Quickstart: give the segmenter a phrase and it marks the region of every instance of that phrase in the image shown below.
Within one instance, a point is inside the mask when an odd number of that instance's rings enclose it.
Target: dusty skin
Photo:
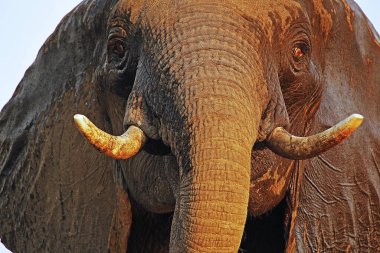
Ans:
[[[380,49],[379,36],[354,1],[328,0],[295,1],[165,0],[144,1],[90,0],[84,2],[66,16],[42,47],[36,60],[26,73],[12,98],[0,114],[0,236],[3,243],[14,252],[120,252],[125,253],[246,252],[380,252],[380,144],[379,140],[380,116]],[[95,151],[92,145],[109,155]]]

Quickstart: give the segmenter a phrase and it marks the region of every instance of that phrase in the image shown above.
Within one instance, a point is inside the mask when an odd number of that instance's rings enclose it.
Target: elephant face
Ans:
[[[289,135],[278,128],[287,127],[293,132],[302,135],[307,133],[319,104],[324,85],[321,62],[322,48],[327,28],[319,25],[313,27],[305,7],[302,3],[291,1],[279,1],[269,5],[263,1],[250,2],[170,1],[141,2],[119,1],[109,22],[108,33],[106,69],[109,73],[108,88],[119,91],[118,95],[128,97],[123,126],[130,129],[123,136],[113,137],[96,130],[87,131],[89,121],[81,116],[76,117],[78,126],[94,145],[114,158],[128,158],[137,153],[145,143],[144,150],[125,164],[124,173],[127,186],[133,198],[151,212],[174,211],[170,248],[171,252],[193,252],[203,251],[236,252],[241,240],[248,208],[250,215],[258,215],[269,211],[282,200],[289,186],[294,163],[273,154],[270,149],[293,159],[291,154],[278,147]],[[298,145],[301,153],[308,149],[302,143],[308,143],[312,150],[324,142],[322,135],[315,140],[290,137],[288,152]],[[330,142],[337,143],[350,134],[340,129],[337,134],[325,134]],[[145,171],[165,171],[170,180],[163,182],[152,176],[142,184],[141,179],[157,174]],[[160,192],[160,197],[154,197],[154,192],[141,193],[147,184],[158,184],[156,191]],[[120,155],[126,144],[137,148],[126,148],[125,155]],[[300,159],[308,157],[301,154]],[[130,127],[137,128],[136,133]]]
[[[375,129],[378,110],[375,104],[365,101],[364,97],[379,94],[377,61],[380,57],[377,39],[358,10],[351,11],[346,1],[195,1],[85,1],[67,17],[48,41],[7,107],[0,113],[0,209],[0,234],[5,244],[17,251],[78,252],[103,252],[110,248],[112,252],[126,252],[128,241],[128,252],[237,252],[240,246],[243,250],[268,252],[283,251],[287,244],[288,251],[324,250],[335,244],[334,236],[347,229],[339,239],[339,249],[347,249],[347,239],[351,244],[352,234],[365,234],[367,227],[361,223],[334,225],[339,212],[329,210],[329,205],[354,193],[377,197],[380,182],[361,166],[373,163],[372,168],[377,168],[379,156],[376,152],[369,156],[362,151],[358,165],[343,161],[363,142],[374,149],[379,141]],[[371,133],[371,141],[364,141],[363,135],[355,139],[358,144],[340,145],[340,153],[328,152],[333,161],[324,158],[321,154],[347,137],[362,123],[362,116],[355,115],[334,126],[334,121],[354,111],[366,112],[373,117],[365,129]],[[366,204],[362,197],[354,208],[350,202],[340,205],[345,212],[344,218],[353,221],[369,216],[372,231],[378,231],[378,215],[363,213],[360,207]],[[87,114],[104,132],[82,115],[75,115],[75,122],[84,136],[98,149],[113,159],[97,153],[88,145],[69,122],[75,113]],[[346,180],[349,167],[355,168],[361,183],[358,188]],[[325,180],[319,178],[323,169],[336,172],[338,176]],[[301,181],[305,164],[308,169],[306,184]],[[365,73],[366,84],[362,86],[358,73]],[[262,219],[275,216],[274,222],[260,223]],[[379,207],[379,202],[371,201],[368,209]],[[360,241],[372,239],[378,244],[374,233]],[[319,246],[322,239],[326,240],[327,247]],[[257,247],[265,233],[263,247]],[[280,239],[274,243],[267,243],[275,237]],[[342,162],[340,167],[334,166],[335,161]],[[323,221],[318,216],[322,207]],[[311,162],[298,160],[311,158]]]

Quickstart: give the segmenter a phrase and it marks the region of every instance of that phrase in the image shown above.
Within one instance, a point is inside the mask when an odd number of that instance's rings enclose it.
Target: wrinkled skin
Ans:
[[[375,252],[380,250],[380,189],[379,119],[380,47],[378,36],[356,5],[351,1],[308,1],[224,1],[217,5],[209,1],[102,1],[90,1],[82,4],[66,17],[45,44],[10,101],[0,114],[0,236],[7,247],[17,252],[124,252],[236,252],[240,249],[250,252],[306,252],[365,251]],[[267,150],[265,139],[274,127],[285,126],[292,134],[305,135],[323,130],[353,112],[363,113],[368,119],[361,130],[346,142],[318,157],[302,162],[286,160]],[[115,161],[98,153],[82,138],[72,122],[74,113],[85,114],[108,133],[119,134],[130,125],[138,125],[150,138],[142,151],[128,161]]]

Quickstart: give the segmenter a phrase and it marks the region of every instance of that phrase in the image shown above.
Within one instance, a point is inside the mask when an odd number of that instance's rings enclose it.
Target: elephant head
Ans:
[[[355,93],[366,94],[358,86],[359,79],[348,78],[355,73],[353,65],[368,73],[366,77],[374,95],[380,93],[374,82],[379,80],[375,65],[379,58],[379,42],[373,29],[359,30],[369,22],[344,1],[221,1],[117,0],[84,2],[65,18],[60,26],[46,43],[12,99],[0,116],[0,148],[1,188],[0,208],[7,211],[1,214],[0,233],[6,245],[16,250],[75,251],[104,252],[107,248],[117,252],[129,252],[236,252],[240,249],[260,251],[252,246],[249,220],[272,210],[280,205],[285,206],[279,219],[284,231],[280,237],[287,242],[270,245],[267,240],[262,251],[283,250],[327,249],[318,244],[321,235],[308,227],[318,222],[308,223],[307,215],[317,215],[319,203],[314,205],[307,201],[308,192],[334,188],[340,181],[338,176],[323,185],[323,180],[303,182],[304,168],[310,168],[307,173],[319,170],[302,159],[320,159],[322,153],[334,155],[335,146],[355,131],[364,119],[356,113],[336,125],[331,123],[356,112],[366,114],[367,108],[373,118],[380,117],[375,109],[366,107],[365,99],[355,97]],[[113,159],[93,151],[68,121],[76,112],[86,115],[96,123],[97,127],[85,116],[77,114],[74,120],[84,136],[98,149]],[[154,214],[166,215],[169,225],[138,227]],[[336,233],[336,227],[327,219],[323,224],[326,231]],[[372,216],[372,229],[377,232],[378,217]],[[351,227],[356,232],[365,231],[364,224]],[[345,36],[354,42],[341,47]],[[380,186],[376,176],[376,181],[363,185]],[[374,130],[372,119],[365,129]],[[338,212],[324,211],[326,217],[332,212],[337,219]],[[370,190],[369,196],[376,196],[378,190]],[[348,236],[342,236],[340,240],[344,246]],[[351,142],[342,152],[356,146]],[[40,98],[37,90],[47,90]],[[379,207],[379,201],[372,201],[373,207]],[[17,238],[32,237],[30,242]],[[341,171],[351,165],[343,163]],[[361,186],[353,186],[355,191],[360,191]],[[164,232],[168,230],[171,234],[167,239]],[[339,105],[333,102],[339,96]],[[367,42],[364,47],[358,40]],[[370,59],[365,52],[373,53]],[[345,205],[346,210],[356,209]],[[37,103],[39,97],[44,103]]]
[[[82,115],[74,116],[78,127],[94,146],[114,159],[126,159],[132,157],[145,146],[157,142],[156,149],[168,149],[170,154],[157,158],[157,153],[147,154],[145,160],[159,160],[168,155],[176,157],[169,166],[178,172],[178,176],[170,186],[175,200],[167,209],[175,211],[171,229],[170,252],[237,252],[242,238],[248,210],[255,216],[270,210],[281,201],[290,183],[290,178],[294,169],[291,162],[265,154],[269,149],[287,158],[294,159],[304,159],[316,156],[346,138],[362,123],[361,115],[354,115],[335,127],[311,137],[295,137],[286,132],[285,127],[304,136],[318,108],[325,83],[321,56],[327,27],[313,25],[303,3],[290,1],[279,1],[271,5],[264,2],[220,1],[145,1],[135,2],[126,0],[118,2],[109,21],[108,33],[106,71],[115,75],[107,84],[111,87],[116,85],[129,86],[128,92],[118,94],[128,97],[124,118],[124,126],[129,130],[118,137],[103,132]],[[141,176],[126,176],[125,181],[135,201],[146,206],[141,194],[134,190],[134,180],[143,185],[153,182],[140,182],[145,178],[142,171]],[[140,161],[138,166],[129,166],[138,175],[142,167],[149,167],[149,162]],[[152,204],[152,210],[160,212],[160,208]],[[167,169],[154,167],[149,170],[163,170]],[[265,165],[270,158],[273,164]]]

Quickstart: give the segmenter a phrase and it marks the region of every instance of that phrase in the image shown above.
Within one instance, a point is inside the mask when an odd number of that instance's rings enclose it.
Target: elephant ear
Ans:
[[[116,200],[113,171],[116,162],[97,152],[87,143],[74,126],[73,115],[79,112],[88,115],[98,126],[111,132],[121,132],[122,112],[110,114],[107,108],[107,93],[103,93],[94,73],[104,60],[104,47],[107,34],[106,30],[109,12],[115,1],[101,1],[89,0],[82,3],[64,18],[42,47],[33,65],[26,71],[25,75],[8,104],[4,107],[0,115],[0,236],[3,243],[13,252],[106,252]],[[116,97],[112,103],[125,102]]]
[[[299,188],[299,198],[295,201],[298,205],[298,213],[293,211],[293,221],[288,247],[288,251],[310,252],[380,252],[380,102],[380,45],[379,36],[358,6],[352,1],[314,1],[313,13],[319,13],[312,22],[329,28],[325,44],[324,75],[326,85],[313,128],[316,133],[325,129],[354,112],[360,113],[365,116],[365,121],[361,128],[346,141],[335,148],[307,162],[302,180],[298,176],[297,184]]]

